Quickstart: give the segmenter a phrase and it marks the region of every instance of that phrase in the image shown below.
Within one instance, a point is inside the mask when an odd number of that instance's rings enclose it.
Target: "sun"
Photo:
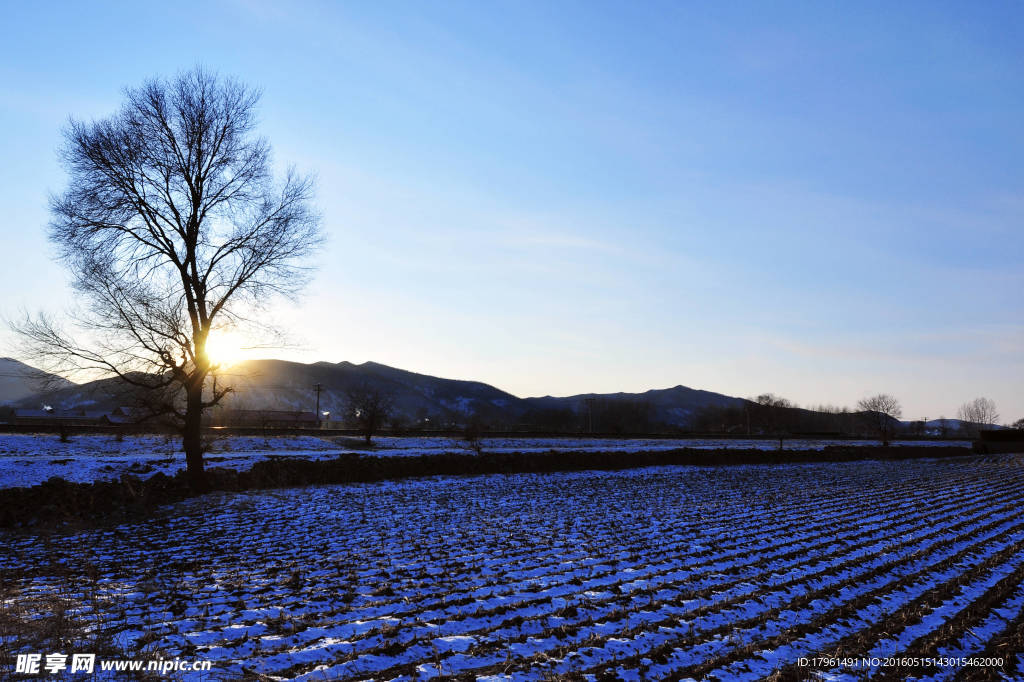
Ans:
[[[222,367],[228,367],[238,363],[248,358],[250,353],[243,338],[239,334],[229,331],[212,332],[207,340],[207,354],[211,362]]]

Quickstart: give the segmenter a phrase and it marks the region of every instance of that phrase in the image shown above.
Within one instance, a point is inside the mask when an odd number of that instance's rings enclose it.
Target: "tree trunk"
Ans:
[[[201,423],[202,411],[202,381],[197,385],[188,385],[186,392],[186,410],[183,431],[183,448],[186,458],[188,481],[193,492],[199,493],[206,492],[207,486],[203,460]]]

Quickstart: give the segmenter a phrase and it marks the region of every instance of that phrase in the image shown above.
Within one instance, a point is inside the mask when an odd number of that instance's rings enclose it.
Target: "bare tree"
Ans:
[[[1021,418],[1011,424],[1011,428],[1018,429],[1024,429],[1024,418]]]
[[[994,401],[984,397],[980,397],[960,406],[958,413],[958,417],[965,425],[973,435],[976,435],[978,430],[982,427],[994,424],[998,421],[999,417]]]
[[[367,444],[371,443],[373,437],[389,419],[393,411],[393,401],[391,396],[379,390],[364,383],[350,389],[346,393],[346,401],[345,412],[347,421],[355,424],[365,438]]]
[[[81,296],[66,325],[42,314],[15,325],[35,360],[56,372],[98,372],[114,376],[154,397],[154,411],[174,416],[181,430],[190,483],[197,491],[206,488],[201,437],[202,411],[217,404],[230,390],[227,386],[207,387],[214,368],[206,351],[209,337],[238,322],[274,294],[294,295],[303,287],[309,271],[301,262],[322,241],[318,215],[312,210],[313,181],[290,170],[279,184],[273,180],[268,142],[254,134],[259,91],[196,67],[169,80],[155,79],[127,92],[121,109],[110,117],[88,123],[72,120],[66,128],[62,159],[70,180],[65,192],[51,197],[50,237]]]
[[[748,405],[748,422],[751,408],[753,408],[755,422],[759,424],[765,433],[770,434],[778,438],[780,451],[783,447],[785,438],[790,426],[790,414],[796,406],[787,399],[768,392],[749,400],[754,405]]]
[[[788,399],[777,396],[771,393],[765,393],[758,396],[752,400],[759,405],[776,408],[789,408],[794,406]]]
[[[894,422],[901,417],[902,411],[900,403],[894,396],[887,394],[879,394],[868,398],[863,399],[858,402],[858,407],[869,426],[879,437],[883,445],[888,445],[892,435]]]

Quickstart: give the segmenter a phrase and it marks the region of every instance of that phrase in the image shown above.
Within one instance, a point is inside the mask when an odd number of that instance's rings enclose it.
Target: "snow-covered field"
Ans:
[[[803,657],[1005,657],[1022,671],[1018,634],[1024,627],[1024,457],[1010,455],[905,461],[709,467],[663,467],[622,471],[444,477],[205,496],[178,504],[143,522],[53,536],[0,534],[1,652],[91,651],[214,661],[213,673],[201,678],[332,680],[459,678],[493,680],[516,679],[761,679]],[[854,679],[866,667],[847,668],[825,661],[816,666],[832,679]],[[926,671],[930,679],[948,679],[967,669],[947,666]],[[876,666],[874,674],[904,680],[906,669]]]
[[[37,485],[55,476],[76,482],[116,479],[126,472],[144,477],[159,472],[172,475],[184,467],[184,456],[179,452],[181,440],[155,436],[126,436],[120,442],[112,436],[80,435],[63,444],[56,435],[18,435],[0,434],[0,488]],[[339,442],[313,437],[232,437],[214,440],[206,460],[208,466],[246,470],[257,461],[271,457],[314,459],[332,458],[342,453],[357,452],[379,456],[411,456],[470,451],[469,444],[459,439],[435,437],[378,437],[371,450],[344,446],[357,439],[335,439]],[[738,439],[620,439],[552,438],[483,438],[480,445],[485,452],[618,451],[626,452],[661,451],[688,447],[703,449],[747,448],[773,450],[779,446],[776,440]],[[831,444],[855,445],[876,445],[876,441],[790,440],[784,441],[787,449],[817,450]],[[970,447],[970,441],[896,441],[894,445],[937,445]]]

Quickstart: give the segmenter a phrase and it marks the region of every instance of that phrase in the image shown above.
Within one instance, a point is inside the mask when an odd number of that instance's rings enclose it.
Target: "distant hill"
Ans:
[[[716,433],[789,434],[871,434],[874,420],[865,414],[823,412],[797,407],[769,408],[739,398],[680,385],[636,393],[591,393],[560,397],[549,396],[521,398],[484,383],[431,376],[372,362],[306,363],[265,359],[243,362],[218,374],[218,387],[230,386],[233,390],[218,408],[223,419],[230,422],[231,410],[313,412],[317,405],[317,385],[320,410],[331,414],[325,421],[337,421],[343,412],[349,390],[365,387],[390,397],[395,407],[393,425],[423,428],[456,428],[477,422],[482,429],[520,429],[551,432],[641,433],[664,431],[677,428]],[[0,403],[8,402],[17,407],[38,409],[43,404],[62,410],[107,412],[137,404],[132,389],[118,379],[105,379],[79,385],[57,378],[58,389],[36,394],[39,378],[47,376],[21,363],[5,358],[0,361]],[[892,432],[923,436],[957,436],[977,429],[956,419],[930,420],[925,424],[888,418]]]
[[[698,413],[709,408],[742,407],[746,400],[708,391],[689,388],[681,385],[670,388],[650,390],[640,393],[583,394],[566,397],[553,397],[527,398],[522,401],[530,407],[548,410],[569,410],[589,418],[594,409],[605,423],[610,416],[623,417],[621,407],[625,405],[648,404],[651,411],[644,416],[649,423],[677,426],[688,425]]]
[[[564,397],[520,398],[482,382],[441,378],[400,369],[373,362],[359,364],[319,362],[308,364],[279,360],[251,360],[225,370],[218,378],[219,386],[231,386],[233,391],[224,402],[224,409],[267,410],[314,410],[317,403],[316,385],[320,386],[320,409],[338,415],[344,407],[347,391],[363,385],[389,395],[401,419],[410,424],[433,425],[464,422],[472,415],[477,415],[491,425],[532,424],[542,428],[556,425],[547,422],[553,418],[582,426],[584,418],[598,419],[597,429],[637,416],[628,413],[642,403],[644,423],[685,426],[697,412],[708,407],[737,407],[745,403],[742,399],[681,386],[638,393],[586,394]],[[49,395],[50,402],[59,409],[87,408],[96,410],[113,409],[129,401],[122,384],[113,378],[77,386],[70,386]],[[22,400],[21,405],[28,406],[33,400]]]
[[[953,430],[959,430],[967,426],[967,423],[959,419],[949,418],[947,419],[932,419],[925,422],[925,426],[929,428],[945,428]],[[908,424],[913,423],[910,421],[905,421],[904,424]]]
[[[46,392],[47,388],[59,389],[74,386],[72,382],[35,368],[13,359],[0,357],[0,404],[12,404],[22,400]]]
[[[949,419],[933,419],[924,423],[929,432],[937,434],[946,433],[975,433],[977,429],[998,430],[1007,428],[998,424],[975,424],[958,419],[951,418]]]
[[[343,410],[348,390],[364,386],[388,395],[392,398],[396,410],[407,419],[439,418],[445,415],[466,415],[478,411],[504,411],[513,408],[521,399],[485,383],[435,377],[403,370],[372,362],[357,365],[349,362],[304,364],[278,360],[254,360],[237,365],[226,372],[222,380],[235,390],[225,402],[226,407],[238,409],[311,410],[316,406],[316,384],[321,386],[320,409],[338,415]]]

